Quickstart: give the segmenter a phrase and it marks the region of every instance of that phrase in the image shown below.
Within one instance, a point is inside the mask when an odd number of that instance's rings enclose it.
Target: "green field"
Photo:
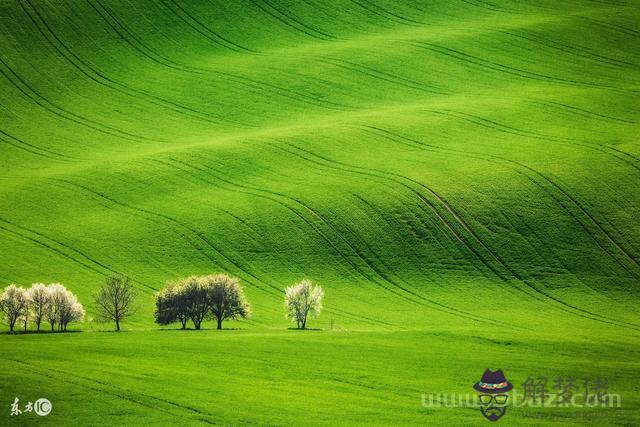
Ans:
[[[501,368],[518,389],[528,376],[608,378],[610,392],[621,395],[620,408],[508,408],[503,425],[640,425],[640,1],[361,0],[262,0],[222,1],[0,0],[0,285],[61,282],[76,294],[87,310],[87,319],[69,327],[78,333],[0,335],[0,425],[67,424],[380,425],[479,425],[486,422],[477,408],[424,408],[422,394],[471,393],[485,368]],[[253,309],[252,319],[226,323],[222,332],[210,320],[203,331],[182,331],[153,324],[153,294],[169,279],[224,271],[240,278]],[[96,323],[92,296],[108,275],[128,274],[136,281],[140,311],[115,334],[109,324]],[[308,331],[296,331],[284,317],[283,288],[306,277],[325,287],[325,309]],[[24,402],[46,396],[55,406],[50,416],[9,415],[15,396]]]

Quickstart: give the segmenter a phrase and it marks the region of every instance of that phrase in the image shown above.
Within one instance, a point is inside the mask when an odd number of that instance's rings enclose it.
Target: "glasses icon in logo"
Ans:
[[[497,395],[493,395],[486,394],[482,395],[479,395],[480,404],[487,405],[491,404],[493,400],[497,405],[502,405],[506,404],[507,401],[509,396],[505,394]]]

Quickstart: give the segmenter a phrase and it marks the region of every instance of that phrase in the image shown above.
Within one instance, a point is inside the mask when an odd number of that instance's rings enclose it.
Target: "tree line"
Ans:
[[[248,319],[251,315],[251,309],[238,278],[225,274],[201,275],[168,281],[163,288],[154,295],[155,302],[154,321],[160,325],[180,324],[182,329],[186,329],[189,321],[197,331],[206,320],[214,320],[217,329],[222,329],[223,321],[230,319]],[[27,331],[30,322],[39,333],[43,322],[49,323],[52,331],[65,332],[69,323],[83,320],[85,316],[84,308],[75,295],[59,283],[46,284],[38,283],[27,289],[11,284],[0,293],[0,310],[12,333],[18,325]],[[117,331],[121,329],[121,323],[136,312],[139,307],[135,304],[137,295],[132,278],[123,275],[109,276],[103,285],[93,296],[97,314],[96,320],[103,322],[113,322]],[[308,317],[318,317],[322,309],[323,288],[306,279],[284,289],[285,316],[300,329],[306,329]]]
[[[13,332],[16,325],[21,325],[26,332],[30,321],[36,326],[36,330],[39,331],[43,322],[49,322],[52,331],[66,331],[70,322],[82,320],[86,314],[84,308],[75,295],[64,287],[64,285],[57,283],[46,285],[38,282],[27,289],[12,284],[6,287],[0,296],[0,310],[4,313],[6,322],[9,326],[9,330]]]

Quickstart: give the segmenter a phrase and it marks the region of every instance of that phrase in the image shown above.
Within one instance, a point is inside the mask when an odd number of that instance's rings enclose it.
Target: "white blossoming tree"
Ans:
[[[323,290],[319,285],[315,285],[310,281],[306,279],[297,284],[290,286],[285,289],[285,301],[286,317],[297,324],[297,328],[306,329],[307,320],[309,315],[315,318],[319,315],[322,309],[322,301],[324,294]]]
[[[23,288],[12,284],[5,288],[3,292],[0,295],[0,310],[4,314],[5,319],[9,326],[9,330],[13,332],[15,326],[19,319],[21,319],[28,315],[29,300],[27,291]]]
[[[40,331],[41,323],[46,317],[46,315],[50,307],[50,296],[46,285],[41,283],[35,283],[28,289],[29,303],[29,308],[30,314],[38,332]]]
[[[57,283],[46,286],[49,294],[50,304],[46,317],[51,325],[51,330],[54,331],[57,323],[57,331],[66,331],[69,323],[75,321],[80,321],[84,318],[85,312],[83,306],[78,301],[76,296],[65,288],[62,284]]]

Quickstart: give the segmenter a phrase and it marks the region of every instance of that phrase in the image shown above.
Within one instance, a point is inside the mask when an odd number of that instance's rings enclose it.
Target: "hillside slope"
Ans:
[[[170,278],[224,270],[241,277],[254,304],[254,324],[282,328],[281,288],[305,276],[326,286],[328,314],[321,320],[357,328],[418,326],[435,317],[447,321],[508,321],[515,306],[637,329],[640,323],[632,308],[637,304],[640,281],[640,102],[640,39],[638,2],[481,2],[341,1],[331,5],[313,1],[261,1],[219,2],[214,6],[176,1],[106,2],[0,2],[0,154],[2,161],[0,200],[0,280],[5,283],[64,282],[92,309],[90,295],[108,273],[121,272],[133,275],[145,300],[136,324],[151,326],[151,294]]]

